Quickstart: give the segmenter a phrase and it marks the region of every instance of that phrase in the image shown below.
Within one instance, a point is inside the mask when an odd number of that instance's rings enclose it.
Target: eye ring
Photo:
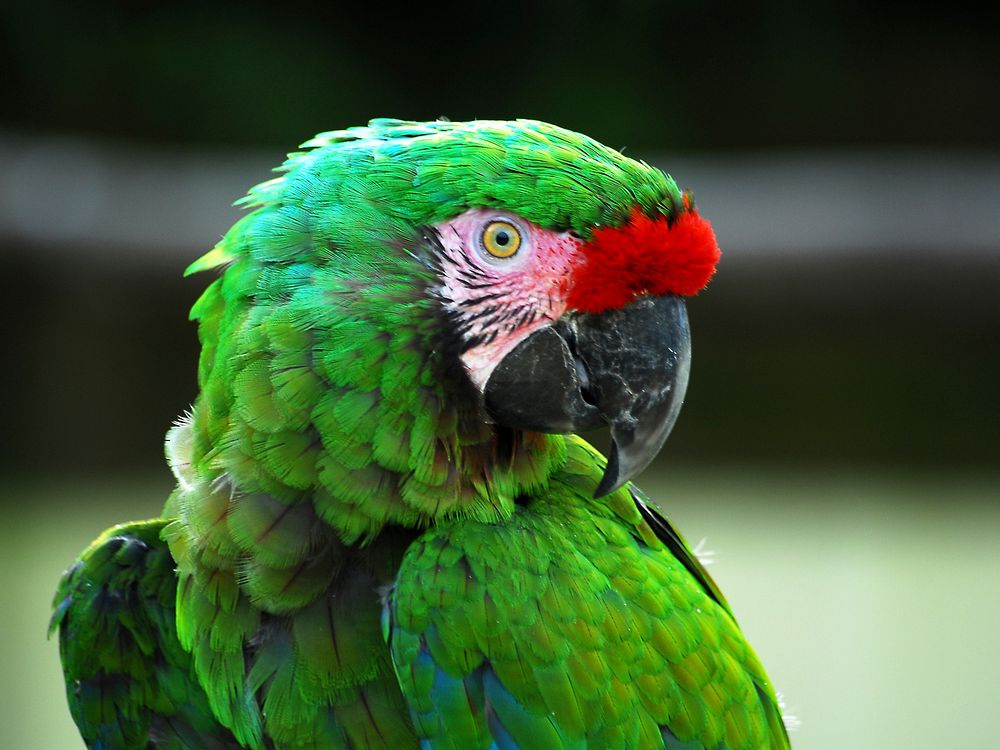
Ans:
[[[483,229],[480,240],[481,247],[488,255],[498,259],[506,259],[516,255],[522,243],[522,234],[520,229],[510,221],[499,219],[489,222]]]

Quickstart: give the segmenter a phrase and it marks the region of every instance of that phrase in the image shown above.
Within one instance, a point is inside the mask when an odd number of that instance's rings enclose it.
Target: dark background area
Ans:
[[[584,131],[611,146],[648,150],[891,144],[996,147],[1000,127],[998,9],[990,4],[955,3],[922,9],[913,4],[836,1],[739,3],[709,2],[528,2],[369,6],[363,3],[76,2],[50,0],[6,5],[2,40],[4,77],[3,120],[20,128],[67,131],[148,141],[287,148],[318,129],[362,122],[378,113],[414,119],[530,116]]]
[[[685,409],[659,460],[639,480],[694,543],[705,534],[720,558],[713,571],[774,680],[802,720],[796,750],[993,746],[1000,601],[1000,12],[993,6],[842,2],[573,2],[431,5],[13,0],[0,6],[0,259],[3,420],[0,435],[0,583],[7,596],[0,656],[11,678],[0,696],[0,748],[80,747],[64,704],[54,644],[42,638],[57,575],[100,530],[115,522],[156,514],[172,484],[161,453],[165,431],[196,397],[197,334],[186,313],[212,277],[180,275],[240,214],[229,206],[311,134],[389,116],[409,119],[534,117],[578,130],[672,172],[715,226],[725,255],[715,281],[689,304],[695,357]]]

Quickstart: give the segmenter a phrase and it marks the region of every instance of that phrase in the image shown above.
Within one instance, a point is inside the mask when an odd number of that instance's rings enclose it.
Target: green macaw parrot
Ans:
[[[718,588],[682,537],[631,481],[657,454],[677,416],[687,384],[690,350],[684,299],[706,285],[720,255],[711,228],[669,176],[576,133],[537,121],[411,122],[381,119],[364,126],[320,134],[287,159],[278,177],[253,188],[243,203],[253,209],[187,272],[219,270],[191,312],[200,334],[199,397],[167,435],[166,454],[178,482],[160,518],[117,526],[103,533],[64,575],[53,604],[70,709],[88,747],[103,750],[152,748],[284,750],[344,748],[546,750],[577,748],[761,749],[789,747],[774,690]],[[608,461],[574,432],[608,425],[614,445]]]

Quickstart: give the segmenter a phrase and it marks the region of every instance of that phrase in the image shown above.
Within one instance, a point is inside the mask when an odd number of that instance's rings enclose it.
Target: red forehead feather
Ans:
[[[569,308],[584,312],[597,312],[623,306],[640,294],[662,295],[670,293],[687,296],[696,294],[709,282],[721,254],[710,224],[693,210],[680,213],[669,225],[666,217],[650,218],[637,208],[624,225],[617,227],[603,227],[594,231],[592,239],[581,248],[582,262],[574,270],[567,303]]]

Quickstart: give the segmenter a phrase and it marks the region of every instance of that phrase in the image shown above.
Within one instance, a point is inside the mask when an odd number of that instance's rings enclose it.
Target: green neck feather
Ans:
[[[308,501],[345,542],[374,537],[385,523],[421,527],[436,518],[460,515],[491,522],[511,515],[517,496],[539,490],[564,457],[563,437],[505,431],[487,423],[471,385],[444,360],[439,314],[415,263],[403,254],[397,260],[405,274],[384,272],[360,285],[356,273],[339,262],[313,269],[298,282],[296,265],[268,269],[246,257],[236,262],[206,293],[198,305],[204,348],[200,369],[202,393],[194,407],[192,464],[201,478],[210,482],[225,474],[239,493],[266,494],[290,505]],[[270,289],[281,292],[267,300]]]

